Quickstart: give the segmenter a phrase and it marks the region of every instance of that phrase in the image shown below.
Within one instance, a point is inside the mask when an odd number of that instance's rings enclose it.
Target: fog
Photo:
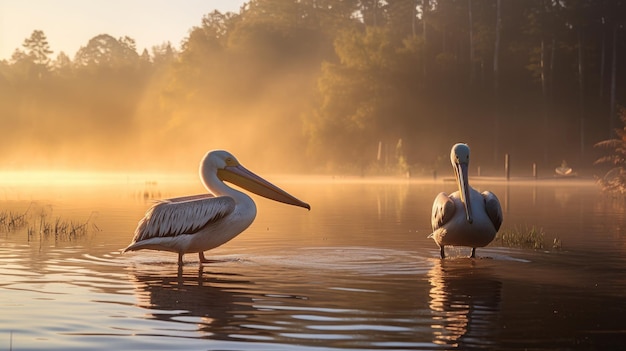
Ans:
[[[230,78],[226,75],[212,75],[204,87],[195,91],[181,89],[169,96],[167,90],[174,80],[175,68],[167,66],[163,72],[135,73],[128,74],[103,70],[85,73],[84,68],[78,68],[71,78],[49,76],[20,83],[19,91],[6,91],[3,111],[4,136],[0,141],[0,145],[5,152],[0,157],[4,169],[78,169],[145,171],[196,172],[201,157],[210,149],[226,149],[235,154],[243,164],[281,172],[292,172],[303,165],[296,155],[304,153],[306,148],[301,125],[301,109],[304,99],[311,94],[311,82],[299,77],[275,76],[256,91],[243,91],[246,87],[229,87],[224,84]]]
[[[620,127],[616,106],[624,102],[623,84],[626,73],[609,68],[626,50],[622,42],[611,39],[622,32],[621,26],[612,32],[596,23],[597,12],[603,17],[615,9],[603,7],[594,12],[557,2],[550,11],[526,2],[502,6],[502,28],[493,27],[497,14],[494,1],[477,2],[469,9],[466,3],[418,5],[413,15],[398,16],[411,1],[372,8],[360,1],[348,1],[339,6],[325,6],[313,1],[252,1],[238,13],[205,13],[199,25],[190,23],[190,33],[180,47],[167,43],[139,53],[131,37],[114,38],[107,34],[97,35],[74,54],[56,53],[43,32],[35,29],[9,61],[0,61],[0,122],[2,126],[0,170],[84,170],[195,173],[201,157],[210,149],[228,149],[245,165],[258,172],[311,174],[318,173],[365,175],[431,175],[433,171],[448,172],[449,146],[458,141],[470,143],[473,167],[481,167],[484,173],[499,174],[505,154],[510,154],[515,173],[529,175],[534,162],[541,170],[548,173],[565,160],[577,169],[590,169],[600,152],[593,144],[613,136],[612,130]],[[546,18],[570,9],[588,24],[584,42],[568,29],[567,21],[555,23],[554,28],[542,27],[525,14],[536,10]],[[444,29],[439,24],[471,12],[474,23],[459,22]],[[497,30],[501,36],[500,45],[494,45]],[[552,35],[556,39],[548,44],[542,38]],[[602,46],[597,38],[608,38]]]

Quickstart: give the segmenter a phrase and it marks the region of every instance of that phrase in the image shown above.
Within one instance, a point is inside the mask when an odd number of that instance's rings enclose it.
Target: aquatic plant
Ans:
[[[29,242],[39,235],[39,240],[52,238],[56,241],[73,241],[89,233],[90,230],[95,231],[100,231],[100,229],[93,221],[93,212],[86,221],[67,220],[60,217],[51,218],[44,210],[38,211],[32,210],[33,204],[31,203],[25,212],[17,212],[9,210],[0,210],[0,232],[15,232],[27,227],[26,230]]]
[[[18,213],[11,211],[0,211],[0,232],[9,232],[14,231],[20,229],[25,226],[27,222],[26,217],[28,210],[23,213]]]
[[[623,196],[626,195],[626,109],[621,107],[619,111],[620,119],[625,126],[621,129],[615,129],[615,133],[617,134],[617,138],[600,141],[593,146],[606,149],[611,153],[600,158],[594,162],[594,165],[609,165],[610,169],[601,177],[597,177],[597,181],[604,191]]]
[[[542,228],[538,228],[534,226],[521,228],[521,227],[516,226],[511,229],[503,229],[498,232],[494,241],[495,243],[499,243],[503,246],[519,248],[542,249],[544,248],[545,244],[544,238],[545,234]],[[555,244],[558,241],[560,248],[560,240],[555,238],[554,240]]]
[[[84,222],[80,222],[72,220],[65,220],[60,217],[50,220],[46,214],[42,212],[39,217],[39,221],[29,226],[28,231],[28,239],[29,241],[33,239],[38,232],[39,236],[39,240],[52,238],[56,241],[73,241],[88,234],[89,230],[92,229],[96,231],[100,230],[96,224],[91,222],[93,214]]]

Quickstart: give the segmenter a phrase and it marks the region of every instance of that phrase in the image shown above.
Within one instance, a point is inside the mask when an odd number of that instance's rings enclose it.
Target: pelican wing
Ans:
[[[209,194],[205,194],[162,200],[155,204],[147,211],[145,216],[139,222],[133,240],[135,242],[157,237],[173,237],[184,234],[192,234],[198,231],[205,226],[222,218],[234,211],[235,207],[235,201],[230,197],[225,196],[215,197]]]
[[[181,197],[171,198],[159,201],[162,202],[182,202],[195,200],[199,200],[208,198],[212,198],[216,197],[212,194],[208,193],[209,194],[202,194],[192,195]]]
[[[485,191],[481,193],[485,201],[485,207],[487,214],[494,226],[497,232],[501,225],[503,220],[503,216],[501,206],[499,201],[495,194],[488,191]]]
[[[439,228],[449,221],[453,216],[456,208],[454,203],[452,199],[445,193],[441,192],[436,197],[433,204],[431,221],[433,232]]]

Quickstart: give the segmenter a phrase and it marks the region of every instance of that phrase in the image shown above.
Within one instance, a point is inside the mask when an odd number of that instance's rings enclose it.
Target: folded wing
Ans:
[[[442,192],[437,195],[433,204],[431,222],[433,231],[437,230],[446,223],[453,217],[455,210],[455,206],[454,202],[447,194]]]
[[[485,209],[489,218],[493,224],[496,231],[497,232],[500,228],[503,220],[503,216],[501,206],[499,201],[495,194],[488,191],[485,191],[481,193],[485,201]]]
[[[227,216],[235,210],[235,201],[230,197],[225,196],[215,197],[209,194],[204,194],[163,200],[153,205],[139,222],[133,239],[133,243],[156,237],[173,237],[184,234],[194,234],[202,228]]]

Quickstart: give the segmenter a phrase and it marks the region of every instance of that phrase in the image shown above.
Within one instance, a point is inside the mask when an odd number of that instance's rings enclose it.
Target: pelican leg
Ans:
[[[472,248],[472,250],[470,258],[475,258],[475,249],[477,248]]]
[[[220,262],[217,260],[212,260],[208,259],[204,256],[204,252],[202,251],[201,251],[198,253],[199,255],[200,264],[211,263]]]
[[[444,246],[443,244],[440,248],[440,255],[443,260],[445,257],[445,253]]]
[[[183,266],[183,253],[178,253],[178,264],[179,268],[181,266]]]
[[[210,263],[211,261],[205,258],[204,253],[205,252],[201,251],[197,254],[199,254],[199,259],[201,264],[204,263]]]

